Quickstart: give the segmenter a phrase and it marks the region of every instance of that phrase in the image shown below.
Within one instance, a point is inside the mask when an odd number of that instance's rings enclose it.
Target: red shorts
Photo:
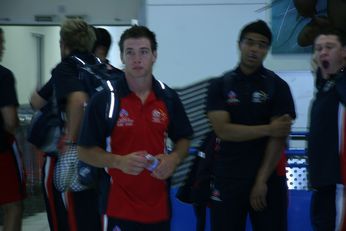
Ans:
[[[19,201],[24,199],[26,194],[25,186],[25,175],[23,169],[23,164],[19,150],[15,144],[13,147],[5,151],[0,153],[0,183],[1,187],[0,194],[0,205],[13,202]]]

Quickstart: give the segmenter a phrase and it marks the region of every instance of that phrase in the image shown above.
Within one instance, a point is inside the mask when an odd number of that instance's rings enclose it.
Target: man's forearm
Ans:
[[[35,90],[32,95],[30,99],[30,104],[34,110],[38,110],[42,108],[47,102],[44,98],[42,98]]]
[[[79,135],[79,132],[81,125],[84,113],[84,105],[87,100],[87,95],[83,92],[74,92],[68,97],[67,112],[67,122],[68,136],[67,138],[72,141],[76,141]]]
[[[87,147],[78,146],[78,156],[80,160],[93,166],[103,168],[105,167],[110,168],[114,168],[116,164],[117,160],[116,162],[117,157],[116,155],[112,155],[101,148],[99,147]]]
[[[251,126],[236,124],[232,124],[230,123],[215,131],[219,138],[226,141],[240,142],[252,140],[260,138],[267,136],[270,134],[269,125],[259,125]]]
[[[224,141],[228,141],[239,142],[252,140],[260,138],[267,136],[270,136],[271,131],[270,128],[270,124],[254,125],[248,125],[240,124],[232,122],[230,114],[226,111],[212,111],[208,113],[208,117],[217,136]]]
[[[266,183],[268,179],[273,172],[276,168],[283,152],[285,147],[286,142],[286,138],[277,138],[271,137],[268,142],[268,144],[264,155],[263,160],[256,177],[256,182],[259,182]]]
[[[176,156],[177,164],[176,162],[177,166],[188,154],[190,144],[190,140],[186,139],[179,139],[175,144],[174,148],[171,154]]]

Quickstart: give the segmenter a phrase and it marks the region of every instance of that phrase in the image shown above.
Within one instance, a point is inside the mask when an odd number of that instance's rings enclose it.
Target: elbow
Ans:
[[[44,98],[43,98],[36,92],[34,92],[31,97],[30,99],[30,103],[31,107],[35,110],[38,110],[42,108],[47,102]]]
[[[86,162],[87,162],[86,153],[86,149],[80,146],[77,146],[77,149],[78,157],[81,161]]]
[[[98,151],[95,147],[91,147],[81,146],[78,145],[77,147],[77,151],[79,160],[80,160],[90,165],[97,167],[105,167],[100,165],[99,164],[98,159],[94,157],[98,156],[99,155],[95,155]]]
[[[231,141],[230,138],[231,138],[229,133],[228,133],[222,129],[217,129],[219,130],[214,130],[214,131],[218,138],[220,138],[222,140]]]
[[[218,137],[222,140],[227,140],[227,138],[225,134],[223,133],[219,133],[215,132],[217,136]]]
[[[219,130],[214,130],[217,137],[224,141],[236,142],[240,142],[244,141],[244,138],[243,138],[236,133],[225,129],[221,129]]]

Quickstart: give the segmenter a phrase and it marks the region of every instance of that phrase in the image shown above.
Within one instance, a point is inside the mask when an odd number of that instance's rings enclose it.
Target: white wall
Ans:
[[[37,51],[38,45],[36,40],[34,34],[42,36],[43,46],[43,54],[42,71],[43,82],[47,82],[51,75],[51,71],[60,61],[59,36],[60,26],[18,26],[6,25],[1,27],[4,31],[5,39],[5,51],[1,65],[2,65],[10,69],[16,77],[18,97],[20,104],[28,104],[28,100],[33,91],[38,87],[38,53]],[[110,32],[113,42],[110,49],[108,58],[113,65],[122,68],[118,46],[118,40],[121,34],[129,26],[102,26]]]
[[[259,19],[266,20],[270,26],[270,8],[267,10],[258,10],[267,6],[267,1],[263,0],[219,0],[168,0],[163,2],[158,0],[148,0],[146,6],[146,24],[156,33],[159,46],[158,49],[158,60],[155,66],[154,72],[157,77],[170,85],[174,87],[181,87],[201,80],[213,76],[217,76],[234,67],[238,61],[238,55],[237,42],[240,30],[248,22]],[[310,54],[290,55],[273,55],[269,54],[265,62],[267,67],[276,71],[310,70]]]
[[[28,25],[37,24],[48,24],[59,25],[65,16],[81,16],[90,23],[96,25],[125,25],[130,24],[132,19],[137,19],[141,13],[142,0],[1,0],[0,15],[0,24],[30,24]],[[35,16],[52,16],[52,22],[39,22],[35,20]]]
[[[262,19],[271,25],[271,12],[270,7],[266,10],[261,10],[273,1],[259,0],[168,0],[164,1],[156,0],[148,0],[146,6],[146,24],[156,33],[158,42],[158,59],[154,69],[155,76],[173,87],[183,87],[200,81],[207,78],[220,75],[224,72],[235,67],[238,62],[238,54],[237,42],[241,28],[250,21]],[[310,102],[313,95],[313,77],[310,72],[310,54],[273,55],[269,53],[264,63],[266,67],[275,71],[289,83],[296,104],[297,118],[293,126],[295,130],[306,130]]]
[[[157,5],[149,5],[147,9],[147,25],[156,33],[158,42],[158,60],[155,67],[155,73],[157,77],[170,85],[174,87],[180,87],[192,83],[197,82],[204,78],[218,75],[234,66],[238,56],[236,42],[238,35],[238,28],[245,23],[251,20],[264,17],[264,14],[254,15],[247,15],[243,12],[253,11],[259,7],[258,5],[171,5],[167,6]]]
[[[47,80],[49,77],[51,68],[56,65],[60,58],[59,40],[56,34],[58,34],[58,27],[51,27],[47,28],[39,27],[35,27],[27,26],[29,27],[13,26],[3,26],[5,38],[5,52],[1,64],[10,69],[15,74],[17,85],[17,91],[20,104],[27,104],[32,91],[36,88],[38,71],[37,66],[37,45],[36,40],[33,34],[38,34],[44,36],[44,43],[45,51],[43,55],[43,75]]]
[[[135,17],[142,24],[146,25],[156,33],[158,41],[158,59],[154,69],[154,75],[173,87],[183,87],[213,76],[217,76],[234,67],[238,61],[237,39],[241,28],[251,20],[262,19],[271,24],[271,9],[261,10],[273,1],[267,0],[139,0],[102,0],[98,1],[86,0],[69,1],[65,0],[31,0],[29,8],[29,2],[24,0],[2,0],[0,11],[0,24],[11,24],[24,21],[28,24],[33,23],[34,14],[54,14],[58,15],[77,14],[93,11],[88,19],[92,22],[106,22],[116,25],[112,18],[121,13],[130,16],[127,21]],[[36,51],[35,42],[32,33],[44,34],[45,38],[44,73],[45,78],[48,79],[51,69],[60,59],[58,47],[58,27],[45,31],[36,26],[32,28],[26,27],[17,31],[13,28],[5,29],[5,36],[14,33],[11,37],[7,37],[6,49],[2,64],[8,67],[15,73],[17,80],[18,95],[21,103],[27,103],[27,99],[36,85],[36,60],[33,55]],[[269,54],[265,62],[267,67],[283,75],[284,79],[290,84],[298,109],[297,127],[306,127],[307,106],[312,96],[312,77],[309,72],[310,66],[310,54],[303,54],[275,55]],[[115,66],[121,67],[117,44],[120,33],[115,32],[110,59]],[[136,3],[130,11],[124,4],[131,4]],[[306,97],[297,96],[301,91]],[[11,21],[6,21],[7,17]]]
[[[307,119],[309,115],[311,101],[313,97],[314,89],[314,77],[310,71],[278,71],[277,74],[281,76],[289,85],[295,102],[295,106],[297,117],[293,125],[293,131],[306,131],[306,129],[309,125]]]

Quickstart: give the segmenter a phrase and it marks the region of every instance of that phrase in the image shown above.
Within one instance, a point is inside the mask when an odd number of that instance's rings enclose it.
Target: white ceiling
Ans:
[[[35,24],[33,25],[42,24],[60,24],[63,19],[67,16],[80,16],[82,17],[91,24],[100,25],[122,25],[131,24],[133,19],[139,19],[143,13],[143,0],[1,0],[0,5],[0,24]],[[37,17],[49,20],[47,21],[38,21]]]

